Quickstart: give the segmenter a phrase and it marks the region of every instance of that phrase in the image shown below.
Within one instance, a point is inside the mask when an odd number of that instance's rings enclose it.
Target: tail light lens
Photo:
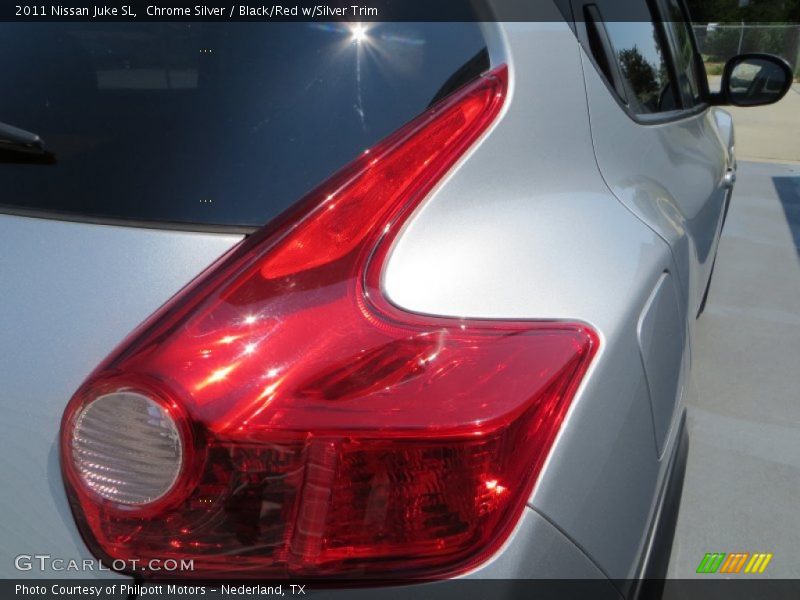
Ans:
[[[62,424],[62,463],[69,499],[83,535],[95,554],[108,559],[193,559],[195,571],[180,576],[442,576],[469,569],[498,549],[519,517],[575,391],[598,343],[586,326],[561,322],[493,321],[433,317],[402,312],[382,297],[380,277],[390,246],[404,220],[496,117],[506,92],[506,71],[501,67],[436,106],[363,155],[298,204],[293,211],[251,237],[172,300],[118,348],[87,380],[69,403]]]

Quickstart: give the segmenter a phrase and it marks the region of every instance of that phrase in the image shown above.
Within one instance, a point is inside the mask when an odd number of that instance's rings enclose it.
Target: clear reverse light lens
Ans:
[[[162,497],[171,489],[178,477],[182,466],[183,446],[176,423],[164,407],[146,396],[132,391],[121,391],[101,396],[87,405],[77,416],[72,445],[72,456],[76,470],[87,487],[103,498],[122,505],[137,506],[151,503]]]

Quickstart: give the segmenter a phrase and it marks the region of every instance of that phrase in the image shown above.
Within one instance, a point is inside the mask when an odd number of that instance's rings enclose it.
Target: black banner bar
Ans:
[[[198,582],[186,581],[140,582],[118,579],[97,580],[47,579],[2,580],[0,584],[0,598],[36,598],[42,600],[75,600],[89,598],[115,598],[131,600],[202,598],[212,600],[223,598],[293,598],[349,600],[371,600],[378,596],[383,600],[542,600],[584,599],[589,600],[621,599],[620,589],[640,589],[639,600],[796,600],[800,595],[800,580],[746,578],[720,579],[710,575],[706,578],[671,580],[624,581],[594,580],[476,580],[464,579],[375,588],[369,581],[336,582],[270,581]]]
[[[577,10],[573,15],[573,4],[568,0],[268,0],[262,2],[229,0],[66,0],[46,1],[2,0],[0,4],[0,21],[50,22],[55,21],[110,21],[127,22],[156,21],[256,22],[317,21],[385,22],[520,21],[559,21],[565,16],[575,20],[583,19],[583,11]],[[754,4],[737,2],[709,3],[705,0],[689,0],[687,4],[696,21],[725,23],[784,22],[800,22],[797,3],[780,0],[762,0]],[[650,19],[646,1],[606,0],[603,4],[604,18],[609,21],[640,21]]]

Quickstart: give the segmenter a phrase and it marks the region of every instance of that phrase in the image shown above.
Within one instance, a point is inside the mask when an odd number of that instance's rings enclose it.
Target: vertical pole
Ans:
[[[742,49],[744,32],[744,22],[745,21],[741,20],[740,30],[740,34],[737,54],[741,54],[742,53]]]
[[[800,77],[800,24],[796,24],[794,27],[794,42],[796,53],[794,57],[794,73],[796,77]]]

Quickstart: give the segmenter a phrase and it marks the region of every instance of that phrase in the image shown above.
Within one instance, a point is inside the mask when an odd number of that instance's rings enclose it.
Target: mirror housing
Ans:
[[[763,53],[747,53],[735,56],[728,60],[723,72],[720,92],[715,95],[716,104],[726,104],[743,107],[768,105],[777,102],[783,98],[792,85],[793,75],[790,65],[783,59],[774,55]]]

